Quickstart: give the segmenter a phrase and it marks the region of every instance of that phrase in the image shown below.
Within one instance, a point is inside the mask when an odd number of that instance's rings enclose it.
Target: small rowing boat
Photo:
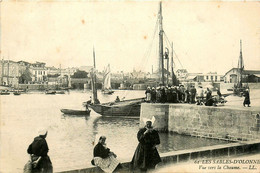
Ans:
[[[92,110],[86,109],[88,110],[80,110],[66,109],[61,109],[60,111],[65,114],[70,115],[83,115],[81,116],[85,115],[83,116],[89,116],[91,111]]]

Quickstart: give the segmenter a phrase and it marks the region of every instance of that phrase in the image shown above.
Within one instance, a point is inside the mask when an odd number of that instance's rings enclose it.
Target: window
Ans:
[[[217,81],[217,76],[215,76],[215,81]]]
[[[213,81],[213,76],[211,76],[211,81]]]
[[[206,77],[207,81],[209,79],[207,75]]]

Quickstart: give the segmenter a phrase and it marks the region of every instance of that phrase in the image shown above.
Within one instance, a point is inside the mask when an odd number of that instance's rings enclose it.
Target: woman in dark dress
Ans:
[[[32,167],[31,173],[52,173],[53,171],[52,163],[48,155],[47,154],[49,150],[47,143],[45,139],[47,136],[47,130],[43,130],[45,129],[39,131],[39,136],[35,137],[34,140],[29,146],[27,150],[28,154],[30,154]],[[25,171],[26,173],[26,170]]]
[[[158,152],[156,148],[156,145],[160,144],[160,141],[158,132],[152,128],[152,123],[151,121],[147,121],[145,127],[140,129],[138,132],[137,136],[139,143],[137,147],[131,162],[132,169],[137,170],[143,171],[147,171],[147,169],[154,169],[156,165],[160,162],[161,162],[161,159]]]
[[[250,106],[250,102],[251,104],[250,99],[249,91],[247,88],[244,94],[243,94],[245,98],[243,104],[244,108],[246,104],[247,105],[248,105],[249,108]]]

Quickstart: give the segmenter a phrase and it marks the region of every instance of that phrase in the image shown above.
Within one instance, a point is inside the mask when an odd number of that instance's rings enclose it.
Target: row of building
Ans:
[[[28,84],[42,84],[46,83],[50,84],[71,85],[71,76],[79,70],[87,72],[88,74],[91,72],[92,66],[85,66],[69,68],[61,69],[63,68],[50,67],[46,66],[46,63],[40,62],[31,63],[24,61],[19,61],[17,62],[9,60],[1,60],[0,71],[0,84],[8,86],[17,87],[19,83]],[[233,68],[224,74],[225,75],[218,74],[215,72],[210,72],[206,74],[200,73],[190,73],[185,69],[180,69],[176,70],[175,74],[180,83],[185,82],[216,82],[233,83],[237,83],[239,75],[239,68]],[[156,73],[148,73],[140,71],[133,70],[132,72],[125,73],[122,71],[114,73],[111,73],[111,81],[117,83],[129,83],[130,86],[136,83],[152,83],[158,80],[159,75]],[[245,82],[260,82],[260,70],[256,71],[250,70],[243,70],[242,81]],[[27,73],[30,74],[30,80],[25,80],[19,81],[19,78]],[[97,75],[98,81],[102,83],[103,76],[103,72],[98,72]],[[90,83],[90,77],[85,81],[86,83]]]
[[[223,75],[217,74],[217,72],[210,72],[205,74],[201,73],[187,73],[189,72],[185,69],[179,69],[176,71],[176,75],[180,82],[216,82],[233,83],[237,83],[240,75],[240,71],[239,68],[232,68]],[[242,75],[242,81],[245,82],[252,83],[256,83],[260,82],[260,70],[243,70]]]

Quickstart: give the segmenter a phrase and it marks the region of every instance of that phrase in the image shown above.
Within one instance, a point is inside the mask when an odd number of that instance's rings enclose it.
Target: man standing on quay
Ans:
[[[158,152],[156,148],[156,145],[160,144],[160,142],[159,135],[157,131],[153,129],[151,121],[147,121],[145,127],[140,129],[138,132],[137,136],[139,143],[134,154],[133,158],[131,162],[132,168],[135,170],[142,171],[146,172],[149,169],[154,169],[156,165],[160,162],[161,162],[161,159]]]

